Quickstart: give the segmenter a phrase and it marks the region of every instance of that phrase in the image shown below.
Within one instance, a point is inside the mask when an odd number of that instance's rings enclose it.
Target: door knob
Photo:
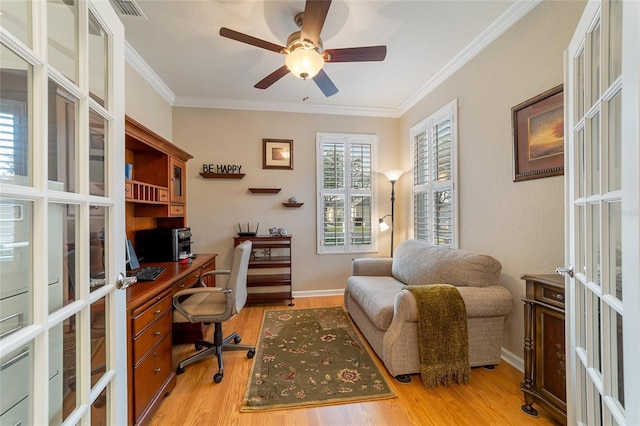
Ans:
[[[555,272],[561,275],[565,275],[566,274],[570,276],[572,279],[574,276],[574,266],[572,265],[567,266],[569,267],[561,267],[559,266],[555,268]]]
[[[121,272],[116,275],[116,287],[123,290],[130,286],[132,284],[138,281],[136,276],[127,277],[122,273]]]

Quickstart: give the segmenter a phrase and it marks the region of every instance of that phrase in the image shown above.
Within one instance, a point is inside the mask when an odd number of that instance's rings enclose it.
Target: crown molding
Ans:
[[[172,106],[174,104],[176,96],[173,92],[126,40],[125,42],[125,59],[164,99]]]
[[[430,79],[407,99],[396,109],[397,117],[400,117],[450,77],[490,44],[539,4],[543,0],[516,0],[510,7],[497,18],[482,32],[457,55],[442,68]]]
[[[338,115],[375,117],[388,118],[397,118],[396,109],[356,107],[321,105],[314,104],[249,101],[199,97],[182,97],[178,96],[172,106],[179,107],[212,108],[222,109],[239,110],[281,112]]]
[[[513,4],[495,20],[457,55],[431,78],[409,97],[397,108],[378,108],[333,106],[306,104],[231,100],[227,99],[181,96],[177,97],[171,90],[135,50],[126,40],[125,58],[152,87],[172,106],[182,107],[210,108],[240,110],[289,112],[300,113],[361,116],[389,118],[399,118],[455,73],[497,38],[506,31],[539,4],[543,0],[515,0]]]

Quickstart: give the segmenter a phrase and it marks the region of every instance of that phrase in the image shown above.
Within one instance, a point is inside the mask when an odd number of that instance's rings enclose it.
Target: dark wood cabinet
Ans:
[[[523,411],[532,416],[539,415],[533,404],[538,404],[546,409],[553,418],[562,424],[566,424],[566,366],[565,343],[565,299],[564,278],[556,274],[524,274],[521,278],[526,281],[526,294],[522,299],[524,303],[524,363],[525,373],[521,388],[524,394],[525,403],[522,407]]]
[[[247,303],[267,302],[289,300],[289,305],[293,307],[291,263],[291,247],[292,236],[266,236],[240,236],[234,238],[234,247],[246,240],[250,240],[252,244],[252,252],[248,267],[249,269],[247,280],[248,298]]]

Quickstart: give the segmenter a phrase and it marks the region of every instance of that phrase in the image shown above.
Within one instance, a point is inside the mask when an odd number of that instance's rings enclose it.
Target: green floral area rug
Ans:
[[[265,311],[250,378],[240,412],[260,411],[359,402],[396,397],[378,368],[341,307],[327,308]]]

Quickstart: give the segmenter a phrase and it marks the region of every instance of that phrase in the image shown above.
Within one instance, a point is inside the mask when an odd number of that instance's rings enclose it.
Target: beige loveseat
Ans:
[[[411,380],[409,374],[420,373],[417,327],[417,311],[415,299],[408,290],[401,290],[404,285],[449,284],[456,286],[464,301],[468,320],[469,362],[471,367],[483,366],[492,367],[500,363],[504,318],[512,309],[513,303],[511,293],[499,284],[501,264],[492,257],[467,251],[436,246],[416,240],[407,240],[398,245],[393,258],[368,258],[354,259],[352,266],[352,276],[348,278],[344,296],[345,306],[349,314],[391,374],[401,381]]]

